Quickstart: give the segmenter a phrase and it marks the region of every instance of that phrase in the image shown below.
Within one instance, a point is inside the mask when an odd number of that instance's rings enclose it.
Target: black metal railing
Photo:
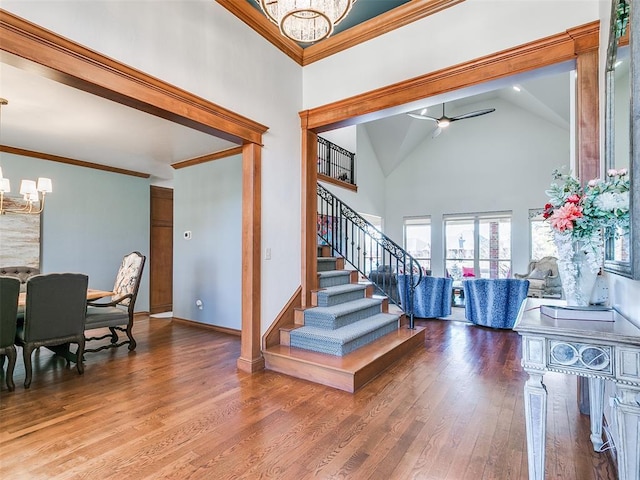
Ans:
[[[409,318],[409,328],[414,329],[414,295],[416,286],[421,282],[423,274],[422,269],[418,261],[369,222],[318,183],[317,187],[318,199],[318,235],[322,243],[330,246],[335,253],[341,256],[359,272],[370,280],[377,290],[388,297],[390,301],[403,309]],[[407,305],[401,304],[398,284],[405,281],[404,286],[407,293]],[[399,278],[397,274],[408,274]]]
[[[355,154],[321,137],[318,137],[318,173],[355,186]]]

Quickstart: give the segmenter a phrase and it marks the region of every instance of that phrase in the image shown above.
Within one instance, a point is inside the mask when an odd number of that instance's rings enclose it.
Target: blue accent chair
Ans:
[[[451,315],[452,299],[452,278],[435,277],[425,275],[415,290],[414,297],[414,316],[421,318],[433,318]],[[402,274],[398,276],[398,288],[402,308],[407,310],[409,302],[409,275]]]
[[[465,309],[465,318],[475,324],[491,328],[512,329],[515,323],[520,308],[527,295],[529,284],[529,280],[508,278],[510,279],[466,279],[463,283],[466,304]]]

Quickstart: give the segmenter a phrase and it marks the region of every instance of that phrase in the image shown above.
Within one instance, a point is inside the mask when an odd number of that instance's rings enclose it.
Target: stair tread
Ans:
[[[350,276],[350,271],[348,270],[329,270],[325,271],[321,271],[317,273],[322,277],[329,277],[346,276]]]
[[[312,317],[323,316],[327,316],[335,317],[348,314],[374,305],[383,303],[381,299],[371,298],[364,298],[340,304],[324,307],[314,307],[304,310],[305,317],[310,314]]]
[[[321,295],[326,296],[349,292],[361,290],[366,290],[366,285],[354,284],[348,283],[350,284],[345,284],[326,287],[322,290],[320,290],[316,293],[320,296]]]
[[[295,337],[306,337],[321,338],[329,342],[338,343],[345,343],[377,329],[386,324],[399,320],[399,315],[384,313],[380,313],[336,329],[331,330],[310,326],[304,326],[295,330]]]

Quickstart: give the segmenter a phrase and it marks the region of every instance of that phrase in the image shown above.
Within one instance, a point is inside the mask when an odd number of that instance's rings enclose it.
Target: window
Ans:
[[[445,263],[446,275],[459,279],[465,277],[496,278],[511,278],[511,212],[507,213],[497,213],[458,215],[447,215],[444,220],[445,242]]]
[[[404,249],[419,262],[423,269],[431,270],[431,222],[430,217],[414,217],[404,219],[403,237],[404,239]]]
[[[558,257],[557,248],[554,241],[553,234],[550,224],[542,216],[543,210],[539,209],[529,210],[530,236],[531,260],[539,260],[544,257],[551,256]]]

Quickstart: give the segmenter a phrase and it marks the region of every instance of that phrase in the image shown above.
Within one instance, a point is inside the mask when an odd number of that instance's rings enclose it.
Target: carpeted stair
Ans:
[[[350,272],[346,270],[336,270],[336,257],[318,257],[319,286],[322,290],[317,292],[317,306],[304,310],[304,326],[290,331],[290,346],[337,356],[343,356],[387,334],[397,330],[400,316],[382,312],[383,298],[366,298],[366,285],[350,283]]]

